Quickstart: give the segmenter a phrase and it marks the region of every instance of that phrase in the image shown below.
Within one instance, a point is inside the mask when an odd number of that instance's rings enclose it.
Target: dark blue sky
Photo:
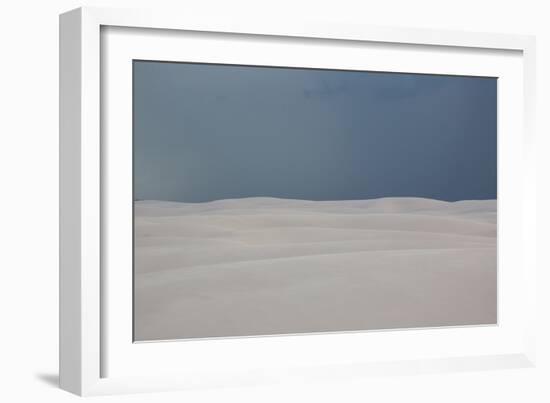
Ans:
[[[191,202],[200,202],[220,199],[262,196],[314,200],[364,199],[395,196],[416,196],[443,200],[496,199],[497,145],[497,79],[491,78],[236,66],[134,61],[134,198]]]

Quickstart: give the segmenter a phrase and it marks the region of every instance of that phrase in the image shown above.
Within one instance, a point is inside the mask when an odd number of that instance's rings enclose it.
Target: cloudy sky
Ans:
[[[427,197],[443,200],[496,199],[497,138],[496,117],[497,79],[490,78],[236,66],[134,61],[134,199],[200,202],[221,199],[263,196],[313,200],[337,200],[403,196]]]

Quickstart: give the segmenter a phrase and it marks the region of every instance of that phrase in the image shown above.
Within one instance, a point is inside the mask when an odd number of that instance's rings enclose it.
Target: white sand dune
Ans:
[[[353,201],[310,201],[269,198],[248,198],[200,203],[183,203],[139,200],[135,205],[135,340],[152,340],[333,331],[384,329],[435,326],[491,324],[496,322],[496,200],[448,202],[418,198],[389,198]]]

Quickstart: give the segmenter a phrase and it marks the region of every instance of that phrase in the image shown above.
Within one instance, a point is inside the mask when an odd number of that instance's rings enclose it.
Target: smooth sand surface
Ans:
[[[135,337],[137,341],[232,336],[240,336],[461,325],[495,324],[497,317],[496,200],[446,202],[417,198],[389,198],[354,201],[309,201],[268,198],[248,198],[195,204],[157,201],[139,201],[135,203]]]

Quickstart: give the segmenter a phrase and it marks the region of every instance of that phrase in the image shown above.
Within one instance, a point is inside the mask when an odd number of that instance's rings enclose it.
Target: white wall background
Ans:
[[[268,1],[228,0],[135,1],[7,0],[0,4],[0,172],[2,185],[0,189],[0,381],[0,400],[7,402],[76,401],[75,397],[56,388],[57,377],[58,275],[57,230],[58,208],[58,14],[81,5],[98,5],[114,7],[178,7],[184,12],[230,16],[244,13],[249,16],[269,14],[274,19],[309,18],[360,23],[534,34],[538,37],[538,76],[539,196],[539,265],[541,269],[539,299],[540,303],[539,364],[536,369],[495,371],[489,372],[358,379],[331,383],[235,389],[92,398],[97,401],[159,402],[168,401],[206,402],[365,401],[482,402],[486,401],[525,402],[550,402],[550,342],[549,309],[549,284],[548,233],[542,229],[550,226],[548,210],[550,203],[550,148],[548,116],[550,105],[550,13],[547,1],[525,0],[518,1],[486,0],[375,0],[352,1],[348,0],[272,0]]]

